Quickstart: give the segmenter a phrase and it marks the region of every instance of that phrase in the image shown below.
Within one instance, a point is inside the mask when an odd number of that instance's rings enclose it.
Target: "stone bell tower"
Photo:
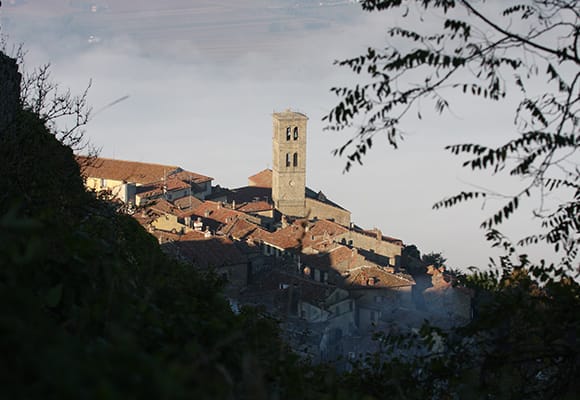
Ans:
[[[302,217],[306,216],[305,195],[306,163],[306,127],[308,118],[303,114],[289,110],[273,114],[273,163],[272,186],[272,198],[275,208],[283,214],[289,216]]]

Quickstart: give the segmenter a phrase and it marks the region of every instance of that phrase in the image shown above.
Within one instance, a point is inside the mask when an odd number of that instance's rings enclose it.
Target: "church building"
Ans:
[[[306,217],[305,185],[306,175],[306,128],[308,118],[303,114],[288,110],[273,114],[273,160],[272,183],[272,198],[275,208],[283,214],[288,216],[301,217]]]

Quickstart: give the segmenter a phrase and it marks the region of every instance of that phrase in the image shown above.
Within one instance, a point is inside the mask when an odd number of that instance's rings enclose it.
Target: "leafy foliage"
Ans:
[[[441,252],[432,252],[430,253],[424,254],[421,259],[426,265],[432,265],[436,268],[438,268],[445,265],[446,261],[446,259]]]
[[[449,110],[452,97],[474,97],[489,101],[501,101],[508,94],[519,97],[519,104],[514,113],[514,123],[518,136],[497,147],[468,143],[447,146],[450,153],[469,157],[462,166],[495,174],[506,172],[523,184],[513,194],[502,195],[489,191],[464,191],[437,202],[433,208],[445,208],[476,199],[501,198],[506,203],[481,224],[491,245],[504,251],[498,259],[490,259],[490,269],[483,272],[477,269],[456,276],[455,288],[472,294],[473,320],[465,326],[446,331],[426,324],[419,330],[406,333],[383,332],[378,335],[382,350],[356,363],[346,381],[354,387],[368,387],[375,396],[388,392],[390,398],[522,398],[545,399],[575,398],[580,375],[578,337],[580,333],[580,320],[576,311],[580,301],[577,258],[580,235],[580,170],[577,159],[580,137],[578,130],[580,115],[580,7],[577,1],[541,0],[507,4],[498,13],[499,3],[458,0],[362,0],[361,5],[366,11],[398,13],[406,24],[387,29],[390,43],[383,49],[369,48],[364,55],[336,62],[361,76],[363,82],[353,87],[332,88],[340,101],[325,118],[329,130],[357,129],[355,135],[333,154],[346,157],[345,172],[362,160],[377,133],[385,134],[395,149],[405,134],[405,123],[410,119],[421,119],[424,105],[429,103],[439,115]],[[497,229],[519,209],[523,199],[534,195],[543,202],[533,215],[541,218],[544,231],[521,239],[518,244],[546,242],[565,255],[558,263],[550,264],[544,261],[534,264],[524,255],[517,255],[516,246]],[[414,245],[403,250],[403,265],[420,272],[420,253]],[[441,254],[424,255],[424,261],[438,263]],[[546,204],[558,197],[557,206],[549,208]]]
[[[557,271],[550,266],[531,267],[525,257],[513,264],[505,257],[499,265],[487,272],[474,271],[460,276],[462,289],[473,292],[475,313],[473,321],[466,326],[446,331],[426,323],[421,329],[405,333],[381,332],[376,336],[382,346],[380,351],[354,363],[352,372],[344,378],[353,388],[365,388],[378,398],[389,392],[388,398],[407,399],[473,399],[477,398],[534,399],[573,399],[578,391],[578,357],[580,349],[576,339],[580,329],[580,319],[574,309],[580,305],[580,286],[575,282],[567,278],[564,270]],[[548,280],[546,273],[549,269],[550,275]]]
[[[544,220],[545,232],[522,239],[521,244],[543,241],[552,244],[556,250],[564,250],[563,262],[572,269],[577,255],[580,227],[580,168],[575,158],[580,144],[579,125],[580,113],[580,7],[577,2],[565,0],[534,0],[510,5],[499,11],[499,4],[461,0],[362,0],[362,8],[368,11],[397,12],[408,22],[404,27],[397,26],[387,29],[392,43],[383,49],[369,48],[364,55],[336,62],[363,76],[367,82],[353,87],[339,87],[331,90],[341,99],[325,118],[329,130],[341,130],[357,126],[355,136],[335,151],[335,155],[346,156],[345,172],[357,161],[360,165],[376,133],[384,133],[395,148],[404,134],[405,122],[410,118],[422,119],[421,108],[430,102],[438,114],[450,109],[451,96],[472,96],[491,101],[500,101],[510,92],[521,97],[513,120],[520,135],[495,149],[471,143],[447,146],[451,154],[472,156],[463,165],[474,170],[484,170],[496,173],[507,171],[513,176],[522,178],[523,186],[513,194],[498,196],[507,202],[481,225],[486,229],[496,228],[519,208],[522,198],[537,194],[543,202],[534,213]],[[434,208],[447,207],[476,198],[499,197],[492,192],[470,191],[446,198],[435,204]],[[546,206],[544,200],[551,196],[568,198],[553,207]]]

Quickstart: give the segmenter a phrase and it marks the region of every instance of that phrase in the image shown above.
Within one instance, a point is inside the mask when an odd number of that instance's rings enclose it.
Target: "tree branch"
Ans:
[[[496,30],[504,35],[528,45],[537,49],[556,56],[568,60],[573,61],[577,64],[580,64],[580,58],[575,55],[570,55],[564,50],[561,52],[531,41],[529,39],[508,31],[502,28],[498,25],[486,17],[482,14],[476,9],[466,0],[460,0],[462,4],[478,17],[490,26]]]

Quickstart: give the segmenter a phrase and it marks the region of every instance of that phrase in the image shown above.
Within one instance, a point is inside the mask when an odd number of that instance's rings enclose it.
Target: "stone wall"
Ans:
[[[16,61],[13,59],[0,52],[0,135],[3,134],[13,120],[19,107],[20,99],[20,84],[21,78]]]
[[[351,246],[374,253],[381,256],[388,257],[390,265],[395,266],[399,266],[401,253],[402,253],[402,246],[383,239],[380,231],[375,235],[367,234],[351,230],[343,234],[336,236],[336,241]]]
[[[348,227],[351,221],[351,213],[347,210],[342,209],[322,202],[315,199],[306,198],[306,205],[307,215],[310,220],[315,218],[332,220],[337,223],[343,226]]]

